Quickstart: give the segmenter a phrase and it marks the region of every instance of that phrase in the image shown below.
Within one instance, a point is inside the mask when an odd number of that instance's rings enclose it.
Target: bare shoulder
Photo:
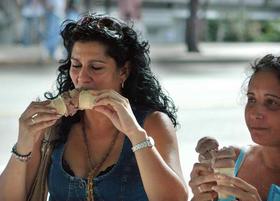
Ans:
[[[156,147],[158,151],[163,159],[168,165],[168,166],[176,172],[180,178],[184,181],[183,173],[182,173],[180,161],[179,156],[179,150],[177,138],[176,133],[176,129],[175,129],[171,120],[165,113],[157,111],[155,111],[147,116],[144,123],[144,128],[146,131],[148,135],[153,137],[155,141]]]
[[[158,150],[162,156],[168,162],[173,156],[177,157],[178,153],[178,146],[176,134],[176,131],[170,119],[165,113],[157,111],[155,111],[148,115],[145,120],[144,124],[144,128],[149,136],[152,136],[154,139]]]
[[[241,152],[241,150],[245,152],[246,157],[250,156],[248,157],[252,158],[253,156],[253,159],[258,152],[259,148],[258,146],[251,145],[243,148],[235,146],[232,146],[233,150],[234,149],[236,157],[235,156],[235,160],[237,160]]]
[[[241,151],[241,148],[240,147],[232,146],[230,146],[234,149],[235,155],[235,161],[236,161]]]
[[[146,118],[144,123],[144,127],[145,129],[152,137],[157,138],[168,140],[174,140],[175,137],[176,139],[176,131],[170,119],[167,114],[166,114],[162,112],[157,111],[150,113]]]
[[[164,113],[159,111],[157,111],[150,113],[146,118],[144,124],[144,126],[150,129],[156,129],[154,130],[161,129],[166,129],[170,130],[175,131],[175,129],[172,123],[170,118],[169,118],[167,114]]]

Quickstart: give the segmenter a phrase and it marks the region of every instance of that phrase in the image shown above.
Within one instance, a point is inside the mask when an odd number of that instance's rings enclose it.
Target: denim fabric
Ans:
[[[143,186],[136,160],[131,148],[132,146],[128,138],[126,136],[119,159],[115,166],[108,172],[95,178],[94,179],[94,197],[95,201],[148,201],[148,199]],[[87,182],[85,178],[74,177],[70,175],[63,169],[62,160],[64,148],[64,144],[60,144],[55,149],[52,155],[52,162],[48,177],[49,201],[86,201],[86,190]],[[135,115],[140,125],[143,126],[144,117],[150,112],[148,110],[134,111]]]

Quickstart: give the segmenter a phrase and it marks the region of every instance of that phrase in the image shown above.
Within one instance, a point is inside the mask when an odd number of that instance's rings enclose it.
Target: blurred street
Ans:
[[[0,81],[1,85],[0,94],[0,173],[4,170],[11,155],[11,150],[18,137],[18,119],[31,102],[39,99],[44,100],[44,92],[54,92],[57,73],[58,61],[64,58],[66,53],[59,35],[60,31],[65,25],[61,24],[65,19],[77,21],[84,14],[94,13],[110,15],[125,22],[137,32],[139,38],[147,40],[150,45],[151,69],[159,80],[163,88],[174,101],[178,109],[178,122],[177,135],[182,166],[185,179],[188,185],[191,170],[193,165],[197,160],[198,155],[195,151],[195,147],[200,137],[211,136],[219,140],[220,148],[231,145],[242,147],[252,143],[244,118],[244,108],[246,101],[246,79],[250,74],[250,65],[267,54],[280,55],[280,0],[233,0],[229,1],[221,0],[208,1],[196,0],[100,0],[0,0]],[[99,20],[94,24],[86,19],[86,23],[97,28],[101,32],[113,38],[118,35],[123,36],[122,26],[116,21],[110,22]],[[189,200],[193,197],[189,188]]]
[[[215,59],[211,57],[206,58],[203,54],[199,55],[194,55],[188,54],[184,56],[184,50],[180,47],[169,48],[164,46],[151,45],[152,65],[152,69],[170,95],[174,100],[178,108],[178,115],[180,126],[177,133],[180,147],[180,155],[184,174],[187,182],[189,179],[189,174],[192,166],[196,159],[197,155],[194,150],[197,140],[204,136],[209,135],[217,138],[220,142],[221,146],[232,144],[243,146],[250,143],[250,137],[245,125],[243,115],[243,109],[245,98],[242,94],[242,90],[241,86],[246,77],[247,68],[250,62],[260,54],[263,54],[264,48],[251,48],[259,51],[252,52],[243,58],[236,53],[236,56],[239,60],[230,59],[226,60],[224,55],[226,51],[220,51],[221,55]],[[0,107],[0,131],[1,135],[0,150],[0,172],[2,171],[10,156],[10,152],[11,148],[17,139],[18,119],[20,115],[32,100],[42,96],[44,92],[53,88],[56,77],[56,64],[41,64],[34,60],[21,63],[20,65],[17,61],[21,57],[28,58],[29,54],[36,55],[36,52],[29,50],[20,54],[14,47],[13,54],[8,63],[3,61],[0,67],[1,92]],[[268,52],[276,53],[276,43],[274,46],[264,50]],[[243,55],[243,51],[249,51],[240,48],[239,54]],[[6,52],[1,50],[2,57]]]

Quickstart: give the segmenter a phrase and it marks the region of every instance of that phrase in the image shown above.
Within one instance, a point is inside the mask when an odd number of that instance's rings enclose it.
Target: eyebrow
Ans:
[[[276,95],[268,93],[264,95],[267,97],[268,95],[268,97],[272,97],[280,100],[280,97]],[[247,95],[256,95],[252,92],[248,92]]]
[[[96,62],[105,64],[107,63],[102,60],[97,60],[93,59],[93,60],[88,61],[91,62]],[[76,58],[72,57],[69,58],[72,60],[74,60],[80,62],[80,60]]]
[[[276,95],[272,94],[265,94],[265,96],[269,96],[273,97],[277,99],[280,99],[280,97]]]

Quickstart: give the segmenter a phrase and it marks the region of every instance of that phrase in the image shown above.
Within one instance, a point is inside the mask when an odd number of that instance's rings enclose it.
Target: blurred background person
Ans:
[[[79,0],[67,0],[66,7],[66,19],[73,20],[78,20],[80,13],[80,9],[81,1]]]
[[[65,14],[66,1],[64,0],[45,0],[46,13],[45,18],[44,42],[44,47],[45,47],[47,51],[47,55],[48,59],[53,60],[57,59],[56,58],[56,51],[59,45],[60,41],[60,34],[59,36],[60,30],[60,25],[63,20],[64,20]]]
[[[118,0],[118,4],[120,9],[120,14],[123,19],[123,20],[127,21],[134,20],[140,20],[141,18],[141,8],[142,0]]]
[[[142,21],[142,0],[118,0],[118,2],[119,14],[122,19],[127,22],[131,22],[133,23],[136,30],[143,33],[142,34],[142,35],[146,35],[145,27],[143,22]]]
[[[17,0],[17,2],[21,9],[21,14],[23,22],[21,37],[20,42],[24,45],[30,45],[36,43],[38,43],[41,39],[41,28],[40,23],[45,12],[43,5],[41,0]]]

